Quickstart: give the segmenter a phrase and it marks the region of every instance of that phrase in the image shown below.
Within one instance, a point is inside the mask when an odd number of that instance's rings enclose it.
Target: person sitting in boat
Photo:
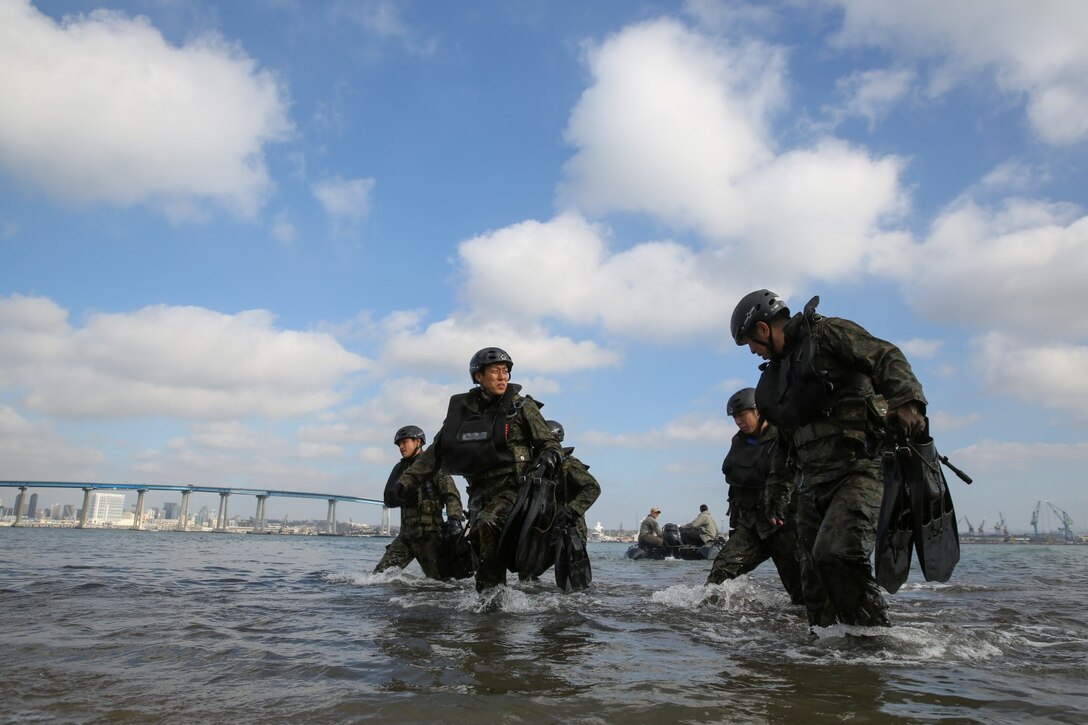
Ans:
[[[638,538],[638,544],[647,547],[664,547],[664,542],[662,529],[657,519],[661,512],[660,508],[655,506],[650,509],[648,516],[642,521]]]
[[[692,521],[680,527],[680,531],[682,543],[695,546],[701,546],[715,541],[718,537],[718,528],[706,504],[701,504],[699,515]]]

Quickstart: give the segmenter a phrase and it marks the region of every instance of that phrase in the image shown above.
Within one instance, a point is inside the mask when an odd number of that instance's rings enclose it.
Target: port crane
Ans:
[[[1062,531],[1064,540],[1069,542],[1074,540],[1074,536],[1072,531],[1073,519],[1063,510],[1057,507],[1048,500],[1039,500],[1032,514],[1030,522],[1033,527],[1034,535],[1038,536],[1038,527],[1039,515],[1042,504],[1046,503],[1047,506],[1062,523]]]
[[[1004,536],[1008,536],[1008,531],[1005,518],[1002,512],[999,511],[1000,520],[994,525],[993,529],[996,534]]]
[[[964,515],[963,520],[967,525],[968,534],[974,535],[975,531],[974,527],[966,516]]]

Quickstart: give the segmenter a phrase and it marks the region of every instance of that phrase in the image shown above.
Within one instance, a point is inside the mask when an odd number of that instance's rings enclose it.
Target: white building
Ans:
[[[121,520],[124,507],[125,495],[120,493],[107,493],[95,491],[90,494],[89,511],[87,522],[93,524],[116,523]]]

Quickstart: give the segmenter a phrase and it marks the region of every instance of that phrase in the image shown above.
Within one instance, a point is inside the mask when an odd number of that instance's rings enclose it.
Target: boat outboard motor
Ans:
[[[668,547],[677,547],[681,546],[681,538],[678,525],[674,523],[666,523],[663,528],[663,537],[664,545]]]

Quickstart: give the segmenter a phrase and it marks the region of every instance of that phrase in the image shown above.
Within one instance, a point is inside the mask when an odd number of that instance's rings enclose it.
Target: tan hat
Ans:
[[[660,513],[661,509],[655,506],[650,509],[650,513]]]

